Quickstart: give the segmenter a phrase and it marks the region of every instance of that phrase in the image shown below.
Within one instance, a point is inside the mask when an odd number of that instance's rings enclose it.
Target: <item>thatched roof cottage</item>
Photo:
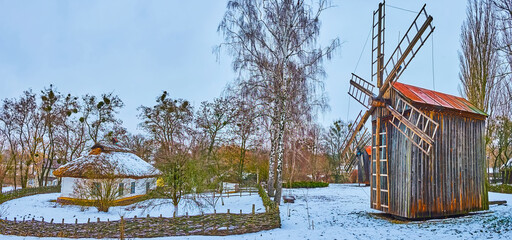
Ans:
[[[88,200],[82,195],[77,194],[77,188],[80,188],[84,182],[96,184],[108,179],[115,179],[119,189],[118,193],[118,201],[143,195],[152,189],[156,187],[156,177],[160,175],[160,171],[133,153],[130,149],[122,147],[116,144],[98,143],[93,146],[89,154],[78,158],[60,167],[53,172],[54,176],[62,178],[61,195],[58,199],[61,203],[78,199]]]

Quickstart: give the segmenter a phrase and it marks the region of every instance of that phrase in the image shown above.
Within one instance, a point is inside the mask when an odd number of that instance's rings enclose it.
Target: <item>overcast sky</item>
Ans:
[[[0,1],[0,99],[20,96],[22,91],[32,88],[35,93],[52,84],[61,92],[80,96],[88,93],[96,95],[107,92],[114,92],[126,103],[119,115],[128,131],[138,132],[137,106],[154,104],[156,96],[166,89],[173,98],[183,98],[191,101],[196,108],[203,101],[207,101],[219,96],[227,82],[232,81],[234,77],[229,56],[221,54],[219,62],[212,52],[213,47],[221,42],[222,38],[216,29],[225,11],[227,0],[117,1]],[[339,37],[342,44],[334,58],[325,64],[326,73],[325,89],[329,98],[330,110],[317,116],[322,124],[327,125],[336,119],[353,119],[362,108],[356,101],[350,99],[347,94],[350,73],[355,70],[358,58],[362,55],[356,74],[370,80],[371,41],[363,48],[372,24],[372,11],[378,7],[378,0],[333,0],[334,7],[326,11],[321,17],[322,25],[319,43],[324,46],[333,38]],[[459,63],[458,59],[460,28],[465,18],[466,0],[437,0],[427,2],[427,11],[434,19],[435,30],[433,36],[425,45],[400,78],[402,82],[459,96]],[[400,35],[406,31],[416,14],[395,7],[416,11],[420,10],[423,4],[419,1],[388,0],[386,11],[386,52],[388,57],[396,46]]]

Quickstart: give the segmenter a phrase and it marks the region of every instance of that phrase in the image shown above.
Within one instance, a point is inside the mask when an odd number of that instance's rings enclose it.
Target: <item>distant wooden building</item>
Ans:
[[[371,146],[365,146],[364,148],[357,151],[356,155],[358,159],[357,160],[357,172],[358,174],[357,179],[357,183],[362,184],[369,186],[370,178],[370,160],[372,148]]]
[[[485,185],[486,162],[484,132],[487,115],[463,98],[454,96],[395,82],[388,96],[391,106],[401,106],[397,101],[404,101],[416,108],[439,124],[437,132],[434,132],[434,143],[428,155],[409,140],[400,131],[407,133],[406,127],[400,124],[400,119],[393,118],[389,111],[383,110],[379,131],[381,142],[375,143],[377,125],[375,119],[372,123],[373,129],[373,141],[371,195],[371,207],[397,216],[411,219],[432,218],[464,214],[473,211],[488,209],[488,194]],[[426,126],[419,122],[418,126],[431,132],[435,131],[432,126]],[[379,165],[376,165],[376,147],[380,148]],[[407,105],[403,104],[404,109],[397,109],[407,116],[408,112]],[[376,166],[380,166],[380,171],[376,171]]]

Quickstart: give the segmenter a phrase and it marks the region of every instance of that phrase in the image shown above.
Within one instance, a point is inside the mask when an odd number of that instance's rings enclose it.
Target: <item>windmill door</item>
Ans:
[[[384,211],[389,211],[389,195],[388,191],[389,187],[388,177],[387,138],[387,121],[382,121],[379,117],[377,120],[372,123],[372,153],[371,184],[371,208],[372,208]]]

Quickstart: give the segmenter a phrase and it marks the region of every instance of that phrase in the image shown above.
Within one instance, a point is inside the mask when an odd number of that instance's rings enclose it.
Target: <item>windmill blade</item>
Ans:
[[[370,142],[371,138],[367,128],[365,128],[365,130],[360,136],[356,142],[356,146],[355,149],[359,150],[363,149],[364,151],[364,147]],[[345,165],[345,171],[348,172],[352,169],[355,164],[357,160],[357,153],[354,151],[352,150],[348,152],[352,154],[351,155],[347,162],[348,164]]]
[[[386,103],[386,107],[394,117],[390,122],[394,127],[425,153],[429,154],[433,144],[435,135],[439,126],[436,122],[400,97],[396,95],[397,99],[394,109]]]
[[[398,79],[419,50],[424,44],[435,28],[431,25],[433,17],[427,14],[424,5],[407,31],[385,65],[383,71],[386,76],[385,81],[380,90],[379,97],[382,97],[393,83]],[[417,23],[423,23],[420,25]]]
[[[375,11],[373,13],[372,41],[372,76],[371,74],[372,81],[377,81],[377,87],[381,88],[382,84],[382,75],[384,63],[384,50],[385,44],[384,46],[385,33],[384,28],[385,30],[385,0],[383,3],[379,3],[379,8]]]
[[[360,77],[353,73],[352,72],[352,77],[350,81],[350,85],[348,93],[351,96],[357,101],[368,109],[370,108],[372,98],[374,97],[373,90],[375,86],[369,82]]]
[[[352,125],[352,126],[349,131],[350,137],[345,139],[344,143],[342,144],[342,148],[340,148],[340,156],[345,157],[346,155],[349,151],[351,147],[352,142],[356,139],[357,135],[359,132],[363,127],[366,122],[371,115],[375,108],[373,105],[369,110],[368,110],[362,115],[361,116],[362,112],[361,110],[358,116]]]
[[[364,130],[362,134],[358,134],[358,135],[353,143],[348,146],[349,150],[346,152],[345,156],[341,156],[341,158],[345,160],[344,162],[346,163],[350,163],[353,154],[358,150],[363,147],[369,142],[370,138],[367,128],[364,128]]]

